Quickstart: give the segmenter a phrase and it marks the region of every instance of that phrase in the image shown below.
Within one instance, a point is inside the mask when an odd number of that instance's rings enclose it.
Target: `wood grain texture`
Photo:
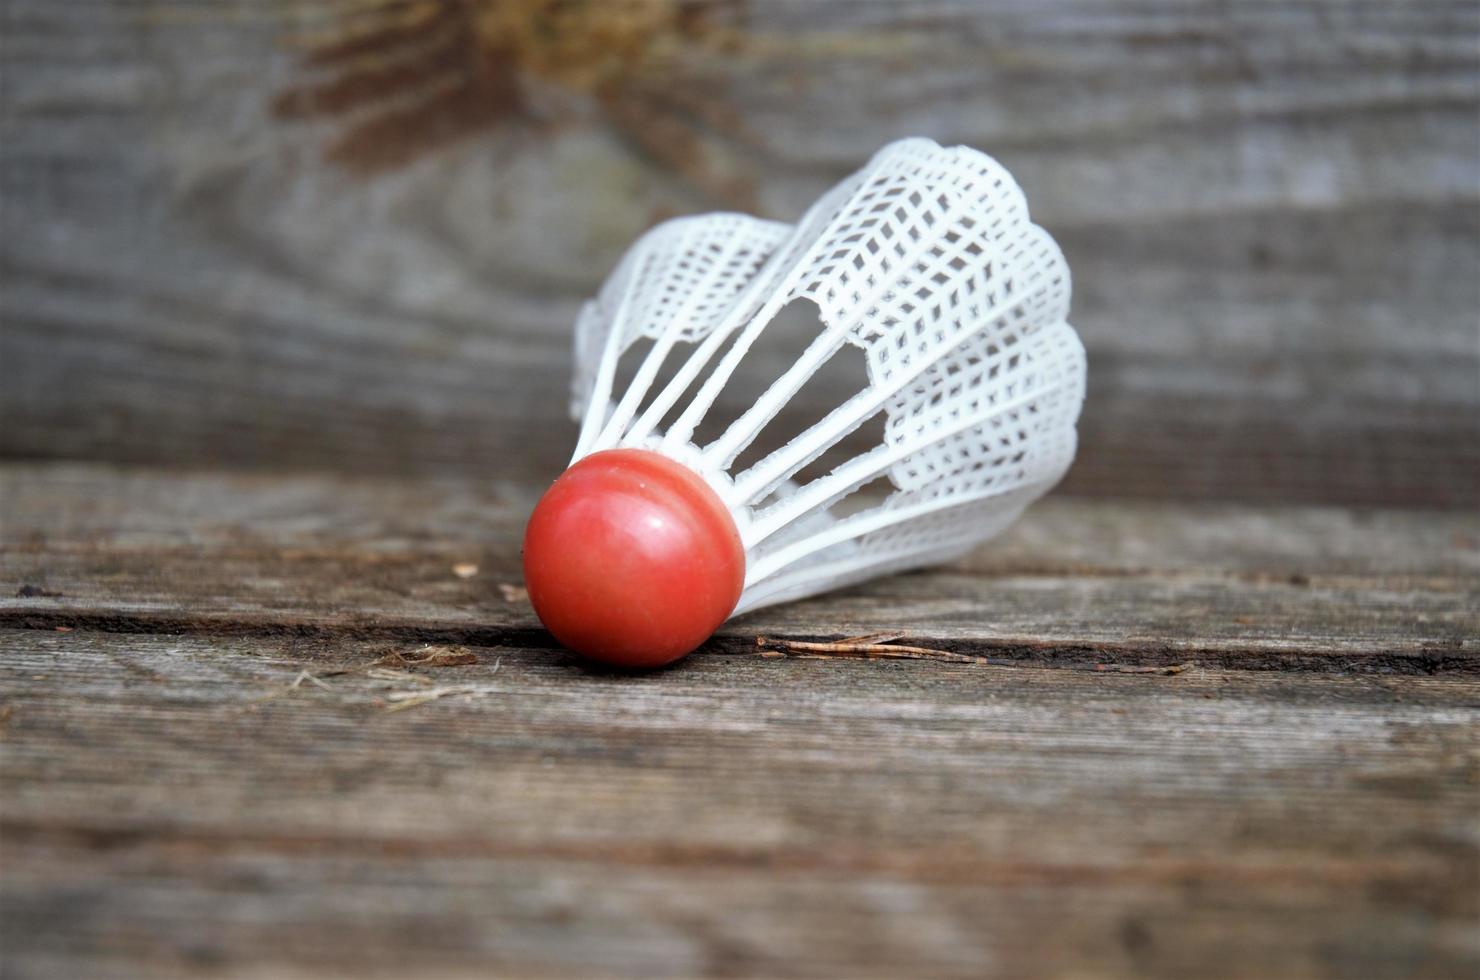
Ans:
[[[589,669],[548,643],[518,592],[517,537],[539,484],[519,469],[495,479],[224,473],[74,464],[0,465],[0,932],[8,976],[1067,976],[1462,977],[1479,967],[1480,849],[1472,823],[1480,798],[1480,518],[1467,513],[1049,499],[997,542],[954,565],[744,617],[676,667],[638,676]],[[760,649],[754,640],[834,637],[894,630],[944,655],[905,662]],[[406,666],[439,653],[459,666]]]
[[[1468,976],[1480,963],[1474,932],[1480,865],[1472,820],[1480,797],[1480,689],[1474,678],[1376,678],[1192,670],[1171,678],[1027,668],[700,656],[640,679],[589,672],[548,650],[478,649],[478,665],[420,672],[431,684],[480,690],[387,714],[392,689],[419,685],[345,673],[383,657],[386,645],[351,641],[0,631],[6,712],[0,822],[6,849],[0,915],[9,975],[296,975],[969,976]],[[304,669],[322,679],[290,687]]]
[[[333,4],[8,0],[0,97],[0,453],[25,456],[495,476],[516,457],[556,469],[574,438],[561,414],[573,312],[635,234],[665,215],[735,205],[787,217],[888,139],[914,133],[986,148],[1020,176],[1039,219],[1061,240],[1076,275],[1075,319],[1091,354],[1090,396],[1067,492],[1147,498],[1472,508],[1480,501],[1480,279],[1480,8],[1454,2],[1042,3],[715,3],[699,27],[658,16],[650,46],[557,70],[547,49],[491,50],[475,18],[540,6],[511,0],[442,4],[423,28],[333,17]],[[374,155],[367,168],[345,165],[343,146]]]
[[[706,648],[715,653],[754,653],[757,635],[813,639],[900,630],[943,650],[1033,662],[1175,664],[1191,660],[1230,667],[1417,672],[1480,670],[1480,519],[1473,515],[1305,508],[1144,505],[1054,499],[1035,507],[1007,535],[953,566],[888,578],[822,598],[762,610],[729,623]],[[519,589],[519,536],[535,495],[526,484],[443,479],[419,481],[313,476],[291,478],[12,463],[1,470],[0,624],[158,632],[186,630],[528,645],[549,643]],[[466,562],[478,571],[465,579],[453,567]]]

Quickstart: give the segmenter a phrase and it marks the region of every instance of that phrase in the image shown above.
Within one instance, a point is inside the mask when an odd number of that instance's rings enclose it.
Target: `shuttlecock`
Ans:
[[[882,574],[956,558],[1000,531],[1061,478],[1072,461],[1085,382],[1085,352],[1067,320],[1071,280],[1061,253],[1047,233],[1030,222],[1023,193],[1001,164],[978,151],[911,138],[882,148],[866,166],[818,200],[795,226],[727,213],[676,219],[653,228],[632,247],[578,320],[572,409],[582,428],[572,464],[539,503],[525,535],[525,582],[537,614],[560,642],[595,659],[630,666],[658,666],[691,651],[729,617],[773,603],[802,598]],[[818,327],[761,395],[715,438],[696,441],[695,433],[777,313],[800,299],[814,305]],[[853,394],[784,444],[742,467],[736,461],[810,377],[849,344],[863,350],[867,366]],[[805,480],[797,476],[867,422],[882,417],[883,438]],[[640,340],[652,345],[624,390],[614,391],[619,359]],[[888,492],[859,506],[859,490],[886,477]]]

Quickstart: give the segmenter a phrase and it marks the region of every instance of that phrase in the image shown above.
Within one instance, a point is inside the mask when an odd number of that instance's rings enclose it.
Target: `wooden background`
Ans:
[[[272,976],[1473,977],[1480,969],[1480,5],[1472,0],[980,0],[0,0],[0,976]],[[564,414],[574,311],[637,233],[668,215],[728,207],[788,218],[888,139],[917,134],[981,147],[1007,163],[1068,255],[1091,373],[1078,459],[1063,487],[968,560],[739,618],[678,667],[638,678],[590,670],[552,646],[519,587],[518,536],[534,498],[565,461],[576,431]],[[866,658],[796,646],[882,631],[926,653]]]
[[[1090,393],[1068,492],[1163,498],[1470,506],[1480,497],[1480,56],[1475,2],[1225,2],[758,0],[693,4],[671,0],[559,5],[541,0],[6,0],[3,168],[3,451],[6,455],[384,471],[500,473],[514,456],[557,469],[573,436],[563,411],[573,313],[636,234],[669,214],[732,206],[788,218],[887,140],[912,133],[986,148],[1020,177],[1037,217],[1063,244],[1075,274],[1074,320],[1091,354]]]

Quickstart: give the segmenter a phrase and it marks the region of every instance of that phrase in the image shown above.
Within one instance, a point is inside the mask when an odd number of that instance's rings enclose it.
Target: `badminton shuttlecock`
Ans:
[[[1085,352],[1068,322],[1070,275],[1057,245],[1030,220],[1023,193],[1002,166],[981,152],[914,139],[893,143],[818,201],[794,226],[729,213],[675,219],[652,229],[632,247],[578,320],[572,409],[582,428],[571,468],[552,486],[532,515],[525,540],[526,585],[537,614],[560,642],[595,659],[630,666],[656,666],[687,654],[733,614],[812,595],[881,574],[955,558],[1000,531],[1061,478],[1072,460],[1085,381]],[[816,327],[761,395],[713,439],[694,436],[777,313],[800,299],[815,307]],[[777,449],[742,466],[737,461],[812,375],[848,344],[863,350],[867,364],[854,393]],[[882,418],[883,437],[808,478],[798,476],[866,423]],[[642,340],[651,346],[625,390],[614,391],[620,358]],[[861,489],[887,480],[886,493],[862,501]]]

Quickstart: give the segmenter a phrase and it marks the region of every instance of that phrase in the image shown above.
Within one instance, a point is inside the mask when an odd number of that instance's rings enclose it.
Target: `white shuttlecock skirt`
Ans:
[[[572,413],[582,426],[574,460],[611,448],[640,448],[659,452],[697,471],[727,504],[746,548],[746,583],[735,613],[812,595],[888,572],[954,559],[999,532],[1064,475],[1076,451],[1076,423],[1085,392],[1085,353],[1068,317],[1070,272],[1054,240],[1030,221],[1024,194],[1001,164],[979,151],[912,138],[885,146],[864,168],[829,191],[794,226],[732,213],[674,219],[652,229],[633,245],[578,319]],[[818,331],[760,397],[716,438],[698,445],[693,435],[754,344],[782,310],[799,299],[816,305]],[[857,392],[781,447],[737,471],[736,460],[811,376],[847,344],[862,349],[867,367]],[[841,441],[882,414],[883,441],[804,482],[794,477]],[[613,391],[621,356],[642,340],[652,344],[623,391]],[[860,507],[849,497],[887,477],[888,492]]]

